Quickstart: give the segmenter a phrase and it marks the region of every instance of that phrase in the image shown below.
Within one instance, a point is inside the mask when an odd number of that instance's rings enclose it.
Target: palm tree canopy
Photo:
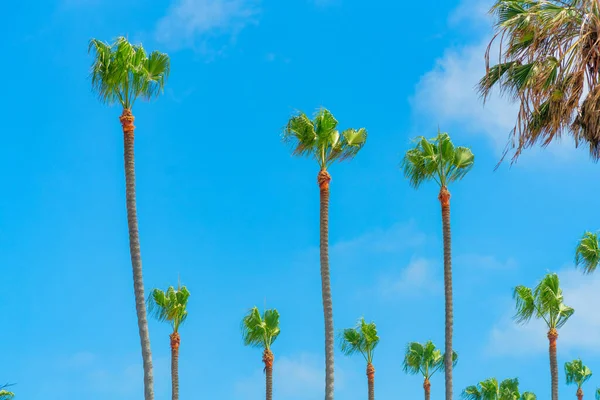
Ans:
[[[470,149],[465,147],[455,147],[447,133],[443,133],[438,131],[438,135],[434,138],[429,140],[422,136],[415,139],[417,145],[412,149],[407,151],[401,163],[401,168],[413,187],[417,188],[424,182],[430,180],[435,180],[442,188],[453,182],[462,179],[470,170],[473,166],[474,162],[474,156]]]
[[[462,398],[465,400],[533,400],[537,399],[533,393],[527,392],[521,396],[519,392],[519,382],[517,378],[511,379],[506,379],[499,384],[496,378],[491,378],[481,382],[477,385],[470,386],[465,389],[462,394]]]
[[[490,11],[496,20],[495,27],[496,33],[489,45],[486,54],[486,73],[479,83],[479,89],[485,100],[494,86],[519,104],[519,112],[513,134],[512,148],[516,150],[513,161],[517,158],[522,150],[539,142],[545,146],[565,131],[573,136],[577,145],[580,140],[588,143],[591,157],[596,161],[600,156],[600,129],[599,120],[600,92],[599,81],[600,55],[596,52],[597,42],[597,33],[600,28],[600,8],[595,0],[496,0]],[[498,63],[490,67],[490,48],[497,39],[500,43]]]
[[[163,91],[164,85],[170,71],[170,61],[167,54],[154,51],[148,55],[142,46],[131,44],[125,37],[118,37],[112,45],[93,38],[89,44],[89,52],[93,52],[94,60],[91,69],[91,77],[93,89],[97,92],[101,100],[110,105],[118,102],[126,109],[131,109],[135,101],[139,97],[150,99],[157,96]]]
[[[600,388],[597,388],[595,395],[596,400],[600,400]]]
[[[355,328],[345,329],[342,333],[340,339],[340,346],[343,353],[347,355],[351,355],[358,352],[363,355],[367,363],[372,363],[374,350],[379,343],[379,339],[376,326],[374,322],[367,323],[364,318],[361,318]]]
[[[0,388],[0,400],[11,400],[13,399],[15,395],[11,392],[2,388],[10,385],[5,385],[1,387]]]
[[[151,293],[148,299],[149,311],[158,320],[162,322],[165,321],[169,322],[172,326],[174,332],[177,332],[182,323],[187,319],[187,305],[190,293],[185,286],[181,286],[176,291],[173,287],[169,287],[166,293],[159,289],[154,289]]]
[[[533,316],[543,319],[546,323],[549,329],[556,329],[561,328],[574,313],[574,309],[564,304],[562,290],[559,285],[559,279],[557,273],[552,273],[546,275],[538,284],[533,291],[529,288],[524,286],[517,286],[514,291],[514,295],[517,310],[515,318],[518,323],[524,323],[529,321]]]
[[[299,112],[289,120],[283,134],[284,141],[291,143],[293,147],[293,155],[314,157],[322,170],[326,170],[334,161],[341,161],[353,158],[366,143],[367,133],[365,128],[356,129],[352,128],[339,132],[337,128],[338,122],[329,110],[322,108],[317,111],[312,121],[304,112]]]
[[[565,366],[566,384],[576,384],[580,388],[585,382],[591,378],[592,374],[591,370],[583,364],[581,359],[577,359],[570,362],[565,362]]]
[[[242,332],[244,344],[253,347],[262,347],[269,350],[271,346],[278,336],[280,332],[279,323],[279,312],[275,309],[266,310],[262,316],[261,315],[257,307],[253,307],[249,312],[242,320]]]
[[[537,398],[535,394],[531,392],[524,392],[521,397],[521,400],[537,400]]]
[[[430,379],[432,375],[436,372],[444,369],[444,356],[440,350],[436,348],[432,341],[429,341],[424,344],[416,342],[410,342],[407,346],[403,363],[403,367],[404,371],[410,374],[416,374],[421,373],[426,379]],[[455,366],[458,360],[458,354],[453,352],[452,361],[453,359],[453,367]]]
[[[576,266],[582,267],[585,273],[591,273],[595,271],[600,262],[600,242],[598,236],[598,234],[590,232],[585,232],[582,238],[579,242],[576,249],[575,262]]]

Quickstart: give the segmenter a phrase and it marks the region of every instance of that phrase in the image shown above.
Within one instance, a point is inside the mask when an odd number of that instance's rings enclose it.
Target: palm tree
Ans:
[[[452,362],[453,308],[452,285],[451,244],[450,209],[450,194],[447,185],[460,180],[469,172],[474,163],[474,156],[470,149],[463,147],[455,147],[447,133],[442,133],[438,131],[438,135],[434,138],[429,140],[423,137],[419,137],[415,139],[417,143],[416,147],[407,152],[401,164],[405,174],[414,188],[418,188],[423,182],[433,180],[441,187],[438,198],[441,204],[444,248],[444,275],[445,297],[445,378],[446,400],[452,400]]]
[[[329,110],[321,108],[312,120],[304,113],[300,112],[289,120],[283,134],[284,141],[293,144],[293,156],[308,156],[316,159],[319,169],[317,180],[320,191],[320,254],[322,293],[322,297],[325,325],[325,341],[326,377],[325,400],[334,400],[334,336],[333,311],[330,279],[328,241],[329,221],[329,198],[330,194],[329,185],[331,177],[327,170],[334,162],[351,159],[355,156],[364,145],[367,138],[367,132],[365,128],[355,129],[347,129],[340,133],[337,129],[338,122]]]
[[[143,358],[145,400],[154,400],[152,361],[146,311],[136,205],[134,149],[134,130],[132,108],[138,97],[149,99],[158,96],[162,91],[170,69],[169,57],[165,54],[155,51],[148,55],[141,45],[133,45],[125,38],[119,37],[112,45],[95,39],[90,40],[89,51],[95,55],[91,70],[92,87],[98,94],[101,102],[111,105],[119,102],[123,109],[120,119],[124,137],[124,149],[127,215],[128,223],[130,251],[133,274],[136,311]]]
[[[149,307],[149,311],[154,315],[156,319],[162,322],[167,322],[171,324],[173,331],[170,335],[171,359],[172,393],[172,400],[179,400],[179,386],[178,363],[180,341],[179,328],[186,319],[188,314],[187,311],[187,305],[190,293],[185,286],[178,286],[177,291],[173,287],[169,287],[166,292],[159,289],[154,289],[151,293],[148,300]]]
[[[243,319],[242,324],[242,332],[244,344],[247,346],[263,348],[263,356],[262,360],[265,365],[264,369],[266,376],[266,400],[272,400],[272,376],[274,356],[271,350],[271,346],[278,336],[280,332],[279,323],[279,312],[275,309],[266,309],[262,317],[257,307],[253,307]]]
[[[496,378],[491,378],[481,382],[477,385],[470,386],[465,389],[462,394],[462,399],[467,400],[536,400],[536,395],[530,392],[525,392],[521,395],[519,392],[519,382],[517,378],[511,379],[506,379],[499,384]]]
[[[430,379],[436,372],[444,369],[444,356],[439,349],[436,348],[432,341],[428,341],[424,344],[413,342],[409,343],[407,346],[403,363],[404,372],[415,375],[421,373],[424,379],[423,386],[426,400],[430,400],[430,390],[431,386]],[[452,353],[453,368],[456,364],[458,359],[458,354],[454,352]]]
[[[584,383],[591,378],[592,374],[591,370],[583,364],[581,359],[577,359],[570,362],[565,363],[565,367],[566,381],[567,384],[573,384],[573,383],[577,385],[577,391],[576,393],[578,400],[582,400],[584,394],[582,388],[583,383]]]
[[[579,242],[576,249],[575,262],[576,266],[582,267],[585,273],[591,273],[596,270],[600,262],[600,241],[597,233],[588,232],[584,233],[583,237]]]
[[[373,365],[373,360],[374,350],[379,343],[379,339],[376,326],[374,322],[368,323],[362,317],[355,328],[344,329],[340,338],[340,346],[343,353],[348,356],[357,353],[362,354],[367,364],[366,372],[368,379],[368,400],[374,400],[374,383],[375,369]]]
[[[551,371],[552,391],[552,400],[558,400],[558,371],[556,351],[556,344],[558,336],[558,330],[564,325],[574,312],[573,308],[566,306],[563,302],[563,297],[562,290],[559,285],[559,280],[558,275],[554,273],[550,273],[543,278],[534,289],[523,286],[517,286],[514,290],[514,297],[516,301],[516,310],[515,320],[519,323],[526,323],[533,317],[544,320],[548,328],[547,336],[549,341],[550,367]]]
[[[516,150],[512,161],[517,159],[522,150],[540,142],[544,147],[565,132],[575,138],[576,146],[581,142],[588,144],[591,158],[596,162],[600,157],[600,79],[600,56],[597,51],[597,33],[600,28],[600,8],[596,0],[495,0],[490,12],[494,15],[496,33],[486,51],[486,73],[479,83],[479,89],[485,101],[495,86],[503,94],[519,102],[519,111],[516,124],[512,134],[513,141],[510,147]],[[493,43],[500,40],[500,51],[490,52]],[[496,65],[490,66],[490,55],[500,57]]]

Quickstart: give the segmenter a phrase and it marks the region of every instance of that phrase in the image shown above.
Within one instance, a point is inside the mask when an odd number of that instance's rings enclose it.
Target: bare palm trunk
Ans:
[[[328,247],[328,220],[329,198],[329,184],[331,177],[327,171],[321,170],[318,175],[318,182],[320,190],[320,261],[321,267],[322,297],[325,325],[325,345],[326,367],[326,377],[325,400],[334,400],[334,338],[333,313],[329,266]]]
[[[549,342],[549,350],[550,362],[551,376],[552,400],[558,400],[558,374],[557,357],[556,344],[558,336],[558,333],[556,329],[552,328],[549,331],[547,335]]]
[[[172,400],[179,400],[179,383],[178,366],[178,362],[180,342],[180,337],[178,332],[174,332],[170,335],[171,343],[171,365],[172,387]]]
[[[452,284],[451,247],[450,207],[450,193],[446,187],[442,186],[438,197],[441,204],[443,229],[444,263],[445,310],[445,355],[444,359],[445,385],[445,400],[452,400],[453,396],[452,367],[452,362],[453,348],[452,344],[453,334],[453,307]]]
[[[576,395],[577,395],[577,399],[579,400],[583,400],[583,398],[584,394],[582,389],[580,388],[578,388]]]
[[[430,400],[430,389],[431,385],[429,379],[425,378],[423,385],[425,397],[425,400]]]
[[[263,353],[263,361],[265,365],[266,385],[266,400],[272,400],[272,375],[274,356],[272,352],[269,349],[265,349]]]
[[[134,139],[134,118],[130,109],[124,109],[120,119],[122,125],[124,136],[124,152],[126,187],[126,200],[131,260],[133,272],[135,302],[142,352],[144,376],[144,395],[145,400],[154,400],[153,381],[153,373],[149,334],[147,319],[143,280],[136,205],[135,176]]]
[[[368,400],[374,400],[374,383],[375,369],[371,363],[368,363],[367,367],[368,387]]]

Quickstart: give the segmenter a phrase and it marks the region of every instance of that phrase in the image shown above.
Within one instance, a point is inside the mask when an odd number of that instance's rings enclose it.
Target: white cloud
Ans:
[[[457,255],[455,259],[455,263],[466,267],[487,270],[505,270],[514,268],[517,264],[514,259],[510,257],[503,261],[500,260],[496,257],[491,255],[471,254],[465,254],[461,255]]]
[[[385,296],[394,296],[398,295],[405,296],[409,296],[433,294],[437,294],[441,293],[443,286],[441,281],[435,273],[432,261],[424,258],[413,258],[408,265],[400,272],[400,276],[392,277],[388,276],[382,279],[381,288],[381,294]]]
[[[274,397],[284,400],[316,400],[322,398],[325,380],[324,369],[324,358],[310,354],[302,354],[298,356],[276,358],[273,368],[273,387]],[[234,387],[236,399],[245,400],[264,399],[265,379],[262,369],[257,369],[254,374],[237,382]],[[344,383],[344,373],[338,365],[336,369],[336,389],[343,389]]]
[[[218,36],[234,36],[248,25],[257,22],[256,18],[259,11],[258,4],[259,0],[176,0],[169,9],[167,15],[158,22],[155,33],[157,40],[176,49],[183,47],[205,47],[208,38]]]
[[[600,274],[592,275],[584,275],[573,267],[569,267],[559,272],[565,303],[575,309],[575,313],[559,331],[558,352],[580,353],[585,354],[592,352],[600,353],[600,314],[597,309],[600,302]],[[537,353],[547,352],[546,326],[542,321],[532,320],[528,325],[517,325],[509,317],[513,315],[511,310],[511,314],[507,314],[503,319],[496,324],[491,332],[488,350],[491,354],[502,355],[526,355]]]

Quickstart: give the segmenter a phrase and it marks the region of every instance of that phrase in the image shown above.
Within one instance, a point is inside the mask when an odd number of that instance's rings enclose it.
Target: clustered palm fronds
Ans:
[[[567,131],[579,146],[580,141],[588,144],[591,157],[596,161],[600,158],[600,72],[600,7],[597,0],[497,0],[491,10],[496,22],[496,33],[489,45],[486,54],[486,73],[477,86],[485,100],[496,86],[502,93],[519,103],[519,112],[509,148],[516,149],[513,160],[517,158],[523,149],[540,142],[544,147]],[[493,44],[498,41],[500,46],[497,64],[490,66]]]

